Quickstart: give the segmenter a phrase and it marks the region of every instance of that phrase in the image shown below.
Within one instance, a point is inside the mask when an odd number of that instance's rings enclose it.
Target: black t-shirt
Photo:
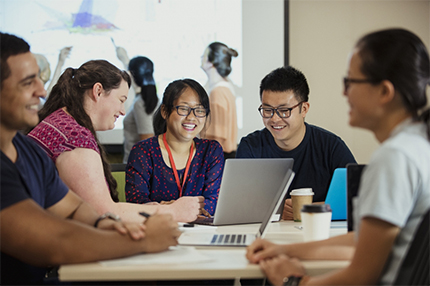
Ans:
[[[291,190],[299,188],[305,188],[309,187],[313,189],[315,202],[320,202],[325,200],[330,182],[335,168],[344,168],[349,163],[356,163],[353,155],[341,138],[334,134],[326,130],[316,126],[305,123],[306,131],[303,141],[293,150],[289,151],[285,151],[279,148],[269,130],[265,128],[254,132],[242,138],[237,150],[236,158],[294,158],[293,170],[296,174],[288,192],[287,199]]]
[[[0,188],[1,206],[1,211],[23,200],[29,199],[33,200],[42,207],[46,209],[60,201],[68,193],[68,188],[61,180],[54,164],[44,151],[32,141],[18,132],[12,141],[17,151],[18,155],[17,161],[14,163],[1,151],[1,174],[0,178],[1,184]],[[20,285],[37,284],[42,283],[47,268],[35,267],[20,261],[7,254],[7,250],[2,247],[1,258],[1,285],[16,284]]]

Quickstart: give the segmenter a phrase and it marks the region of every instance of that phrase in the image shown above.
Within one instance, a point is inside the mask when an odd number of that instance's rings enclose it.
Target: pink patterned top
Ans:
[[[59,155],[66,151],[71,151],[77,148],[86,148],[91,149],[100,154],[100,152],[95,139],[90,130],[78,124],[74,118],[62,109],[58,109],[47,117],[36,126],[27,136],[32,139],[48,154],[51,159],[55,162]]]

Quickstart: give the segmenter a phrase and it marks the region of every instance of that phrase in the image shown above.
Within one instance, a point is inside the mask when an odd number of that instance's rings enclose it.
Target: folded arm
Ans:
[[[180,234],[176,224],[172,221],[170,216],[155,216],[147,221],[148,236],[141,240],[133,240],[127,235],[123,235],[115,231],[101,230],[74,220],[61,218],[58,214],[52,214],[52,209],[48,212],[43,209],[31,199],[26,199],[0,211],[1,231],[1,251],[27,263],[37,266],[59,265],[69,263],[77,263],[116,258],[144,252],[155,252],[165,250],[170,246],[176,244],[176,239]],[[74,216],[81,216],[77,212]]]

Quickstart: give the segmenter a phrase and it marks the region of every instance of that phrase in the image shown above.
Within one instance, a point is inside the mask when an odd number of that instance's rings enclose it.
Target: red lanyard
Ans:
[[[185,184],[186,178],[191,164],[193,153],[193,142],[191,145],[190,152],[183,177],[183,182],[181,187],[181,185],[176,167],[174,161],[171,151],[167,143],[166,137],[166,133],[164,133],[163,136],[163,141],[166,149],[168,153],[170,162],[172,167],[179,192],[179,197],[183,196],[182,195],[182,191],[183,187]]]

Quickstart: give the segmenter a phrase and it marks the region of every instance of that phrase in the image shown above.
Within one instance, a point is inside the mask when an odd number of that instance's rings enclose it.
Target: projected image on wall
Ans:
[[[154,77],[160,98],[168,83],[176,79],[188,77],[196,79],[203,85],[206,83],[207,77],[200,67],[202,55],[208,44],[214,41],[224,42],[239,52],[239,57],[232,61],[232,72],[229,76],[236,86],[242,86],[242,5],[241,0],[147,0],[22,0],[18,1],[6,0],[0,2],[0,31],[15,34],[29,42],[33,53],[43,54],[48,60],[53,74],[61,48],[72,47],[62,69],[73,67],[77,68],[83,63],[92,59],[106,59],[120,68],[125,69],[121,61],[116,56],[116,47],[123,47],[130,58],[140,55],[150,58],[154,64]],[[120,121],[115,128],[122,128]],[[132,104],[132,98],[126,102]]]

